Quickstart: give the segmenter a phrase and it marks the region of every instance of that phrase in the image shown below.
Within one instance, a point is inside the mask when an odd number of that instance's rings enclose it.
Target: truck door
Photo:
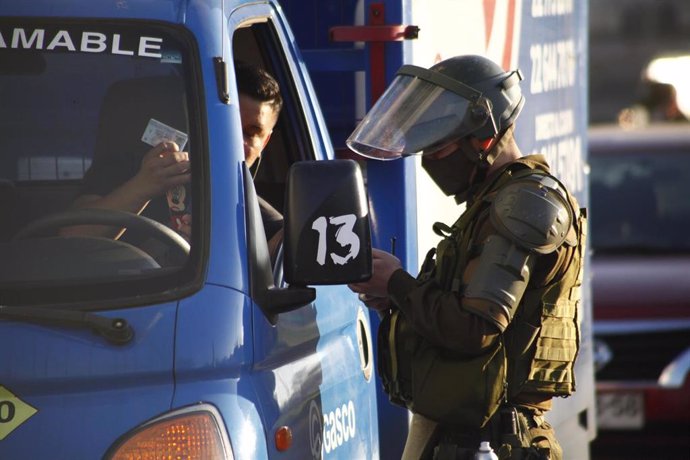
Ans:
[[[291,312],[268,316],[253,298],[254,360],[251,375],[266,433],[268,456],[276,455],[278,450],[274,437],[282,433],[281,426],[291,429],[293,443],[288,453],[295,458],[376,458],[378,454],[376,424],[376,403],[372,369],[371,338],[368,320],[362,306],[346,286],[318,286],[314,301]],[[229,47],[233,61],[240,60],[260,65],[276,78],[280,85],[284,103],[278,122],[259,163],[251,172],[256,193],[280,211],[284,210],[286,173],[290,165],[299,161],[333,159],[333,152],[311,84],[291,33],[284,25],[284,17],[270,4],[253,4],[236,9],[229,16]],[[285,286],[278,251],[274,280],[276,287]],[[248,220],[249,239],[263,237],[263,229]]]

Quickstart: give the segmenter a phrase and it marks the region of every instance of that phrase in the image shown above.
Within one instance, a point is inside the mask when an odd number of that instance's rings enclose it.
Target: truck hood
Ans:
[[[0,458],[101,458],[112,443],[123,434],[150,418],[170,409],[173,392],[173,340],[176,303],[150,307],[97,313],[112,318],[124,318],[134,329],[134,339],[124,345],[113,345],[86,328],[68,328],[52,325],[39,325],[0,319],[0,422]]]
[[[592,291],[594,320],[630,320],[655,319],[690,318],[690,254],[670,255],[611,255],[595,253],[591,259],[592,265]]]

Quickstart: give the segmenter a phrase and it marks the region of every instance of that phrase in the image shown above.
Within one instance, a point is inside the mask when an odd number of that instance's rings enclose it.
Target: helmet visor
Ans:
[[[457,93],[424,79],[407,74],[399,74],[396,78],[346,141],[348,147],[360,155],[370,158],[387,160],[411,155],[432,153],[453,141],[469,135],[487,122],[487,116],[476,116],[475,106],[489,102],[482,98],[478,98],[473,102]],[[482,114],[491,114],[491,110],[482,110]]]

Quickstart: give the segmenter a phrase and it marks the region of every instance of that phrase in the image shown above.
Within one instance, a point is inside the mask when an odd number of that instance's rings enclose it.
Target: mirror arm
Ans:
[[[251,227],[255,229],[255,233],[248,233],[248,255],[250,262],[251,296],[267,318],[271,324],[276,324],[279,314],[291,311],[311,303],[316,299],[316,289],[305,286],[292,285],[284,288],[275,287],[273,279],[269,254],[265,238],[256,236],[264,233],[257,198],[250,173],[245,163],[243,167],[247,205],[247,219]]]
[[[277,320],[277,315],[298,309],[314,301],[316,297],[316,289],[308,287],[291,286],[286,288],[276,288],[274,287],[268,288],[262,292],[257,300],[257,302],[267,316],[271,324],[275,324]]]

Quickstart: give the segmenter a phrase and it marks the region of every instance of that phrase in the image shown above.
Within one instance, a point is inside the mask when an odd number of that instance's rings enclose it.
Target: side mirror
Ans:
[[[298,162],[292,165],[288,173],[285,209],[284,272],[285,280],[293,286],[345,284],[367,280],[372,276],[372,253],[368,203],[362,173],[358,164],[352,160],[333,160],[312,162]]]

